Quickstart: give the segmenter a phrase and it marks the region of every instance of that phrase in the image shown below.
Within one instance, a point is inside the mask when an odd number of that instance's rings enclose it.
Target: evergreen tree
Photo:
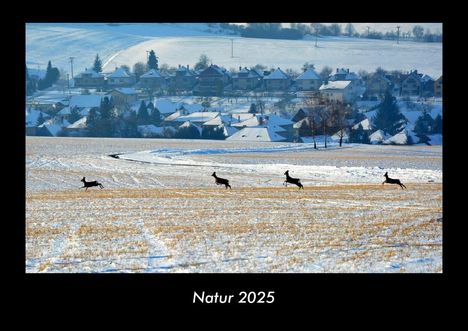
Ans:
[[[37,86],[39,90],[42,90],[47,88],[51,86],[59,79],[60,75],[58,68],[54,67],[52,67],[51,62],[50,60],[49,60],[46,72],[44,79],[39,79]]]
[[[99,108],[100,117],[97,122],[96,128],[96,132],[95,132],[97,136],[108,137],[112,137],[116,131],[116,117],[114,111],[114,107],[110,99],[106,96],[101,102],[100,109]]]
[[[442,132],[442,117],[438,114],[434,121],[434,123],[432,133],[437,134],[441,134]]]
[[[138,122],[137,113],[134,111],[130,111],[130,112],[124,120],[124,125],[125,127],[124,132],[124,136],[127,137],[139,137],[140,135],[138,131]]]
[[[157,125],[161,123],[161,115],[160,111],[156,108],[152,108],[151,112],[150,113],[150,123],[153,124]],[[148,109],[150,109],[149,106]]]
[[[33,94],[36,90],[36,84],[35,80],[33,80],[29,74],[29,71],[26,65],[26,95],[28,96]]]
[[[148,70],[149,70],[153,69],[158,70],[158,61],[154,51],[152,49],[149,54],[148,60],[147,65],[148,63]]]
[[[376,129],[380,129],[392,135],[393,135],[402,130],[405,123],[406,123],[406,119],[401,113],[397,105],[395,97],[394,98],[388,90],[385,95],[383,100],[379,106],[373,119],[373,122]]]
[[[144,125],[149,124],[150,120],[150,117],[148,113],[147,107],[145,101],[142,100],[140,106],[138,110],[137,117],[139,126],[140,125]]]
[[[429,141],[430,141],[429,137],[427,135],[431,133],[433,131],[434,125],[434,121],[430,115],[426,112],[424,112],[417,120],[415,124],[414,131],[419,139],[419,143],[425,143],[429,145]]]
[[[94,63],[93,68],[94,71],[100,73],[98,72],[102,72],[102,63],[101,59],[100,59],[98,54],[97,53],[95,59]]]
[[[256,105],[253,103],[250,105],[249,112],[249,113],[253,113],[253,114],[257,113]]]
[[[99,122],[98,124],[99,118],[99,116],[97,112],[97,108],[93,107],[89,112],[87,116],[87,127],[89,135],[94,137],[98,136]]]

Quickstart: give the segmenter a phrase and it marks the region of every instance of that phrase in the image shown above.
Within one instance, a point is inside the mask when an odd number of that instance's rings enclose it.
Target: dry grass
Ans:
[[[214,188],[180,189],[140,189],[51,191],[28,193],[26,199],[26,251],[28,261],[40,261],[35,270],[39,272],[82,270],[69,261],[76,261],[89,266],[91,271],[99,271],[103,268],[91,262],[102,259],[113,261],[133,258],[124,268],[134,271],[147,271],[148,263],[144,257],[151,254],[151,245],[160,241],[168,251],[168,263],[173,262],[173,272],[209,271],[274,272],[299,271],[305,265],[320,265],[320,271],[337,272],[372,270],[368,263],[388,263],[441,253],[442,224],[436,221],[442,212],[441,184],[408,184],[409,191],[399,190],[392,186],[370,185],[340,185],[309,187],[300,191],[295,188],[244,188],[229,190]],[[440,270],[441,266],[437,264],[432,271]],[[52,261],[62,261],[59,265]]]

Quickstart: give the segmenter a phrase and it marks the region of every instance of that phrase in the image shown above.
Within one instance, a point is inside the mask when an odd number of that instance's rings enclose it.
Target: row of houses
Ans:
[[[343,91],[344,99],[351,100],[364,92],[368,95],[379,95],[390,89],[394,94],[405,96],[442,97],[442,76],[435,80],[427,75],[421,74],[415,70],[405,74],[376,73],[371,75],[364,80],[355,73],[343,68],[338,68],[325,81],[310,67],[297,77],[292,77],[279,68],[271,72],[239,67],[238,73],[231,73],[224,68],[214,65],[198,72],[193,70],[186,66],[180,66],[172,75],[153,69],[139,77],[138,82],[136,76],[122,68],[118,68],[113,72],[106,75],[88,69],[73,78],[75,87],[94,88],[111,88],[126,87],[160,89],[176,92],[181,91],[191,92],[195,95],[208,96],[218,96],[235,91],[269,91],[298,92],[305,91],[322,93],[327,97],[338,99],[336,91]]]

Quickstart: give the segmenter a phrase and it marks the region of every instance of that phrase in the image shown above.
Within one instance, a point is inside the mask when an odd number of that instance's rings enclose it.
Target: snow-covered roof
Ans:
[[[42,113],[43,118],[46,119],[49,117],[48,115],[38,110],[34,109],[26,109],[25,117],[26,127],[35,127],[39,118],[40,114]]]
[[[96,107],[100,107],[101,102],[104,98],[106,96],[102,95],[72,95],[70,99],[69,107],[71,108],[76,107],[82,108],[91,107],[89,108]]]
[[[249,69],[246,67],[242,68],[241,69],[237,74],[233,74],[233,78],[241,78],[239,77],[246,78],[261,78],[263,77],[263,73],[257,70],[253,69]]]
[[[200,104],[185,104],[185,103],[182,105],[184,109],[185,109],[190,113],[199,112],[203,110],[205,108]]]
[[[180,122],[190,121],[191,122],[198,122],[203,123],[209,120],[213,119],[219,115],[219,112],[195,112],[188,115],[180,116],[179,117],[175,119],[175,121]]]
[[[260,124],[257,116],[253,116],[243,121],[236,123],[232,124],[232,126],[240,128],[245,127],[254,127],[259,125]]]
[[[131,77],[134,75],[129,73],[123,68],[118,68],[111,74],[107,77],[116,78],[126,78]]]
[[[186,128],[193,127],[197,128],[198,131],[201,135],[202,131],[202,128],[200,126],[196,125],[190,121],[185,121],[184,123],[179,126],[179,128]]]
[[[83,117],[71,124],[66,127],[69,129],[77,129],[86,128],[87,126],[87,117],[85,116]]]
[[[216,117],[204,123],[204,125],[220,125],[227,124],[231,123],[232,124],[240,122],[238,121],[240,120],[236,117],[229,115],[225,115],[225,114]]]
[[[181,104],[180,103],[176,103],[166,99],[157,99],[154,103],[155,108],[159,110],[161,114],[168,114],[173,113],[180,108]]]
[[[390,136],[384,132],[385,131],[379,129],[379,130],[376,131],[369,136],[370,142],[375,144],[376,143],[380,143],[385,140],[389,138]]]
[[[260,141],[267,142],[280,141],[284,141],[288,139],[278,134],[271,129],[267,127],[246,127],[230,136],[225,140],[240,141]]]
[[[144,74],[139,77],[141,78],[164,78],[164,76],[158,70],[152,69],[150,70]]]
[[[135,88],[129,88],[124,87],[122,88],[115,88],[114,90],[119,92],[123,94],[130,95],[137,94],[137,92]]]
[[[64,116],[66,115],[70,115],[71,113],[70,107],[64,107],[64,108],[60,110],[57,114],[58,115]]]
[[[69,126],[70,124],[67,120],[59,121],[56,119],[50,119],[37,127],[39,128],[45,128],[50,132],[52,136],[57,136],[58,133],[65,127]]]
[[[105,76],[101,73],[99,73],[91,69],[86,69],[85,71],[80,73],[73,78],[81,78],[85,75],[89,77],[96,78],[100,78]]]
[[[223,126],[223,132],[226,137],[227,137],[231,136],[237,132],[238,132],[238,129],[234,127],[230,126]]]
[[[431,77],[425,74],[421,77],[421,82],[425,83],[429,81],[433,81],[435,80]]]
[[[306,117],[302,119],[293,124],[293,128],[298,129],[305,123],[305,124],[309,125],[309,118]]]
[[[320,76],[314,70],[310,68],[308,68],[308,69],[296,78],[296,80],[321,80]]]
[[[238,122],[246,120],[250,118],[255,117],[255,114],[250,113],[246,112],[244,113],[231,113],[232,117],[238,120]],[[247,110],[248,112],[248,109]]]
[[[167,122],[176,120],[176,119],[182,115],[183,114],[179,111],[176,111],[165,118],[164,121],[168,121]]]
[[[331,136],[331,139],[335,141],[339,141],[340,139],[347,140],[349,138],[349,134],[348,134],[347,130],[343,129],[336,132],[335,134]]]
[[[289,79],[289,76],[285,73],[279,68],[267,76],[264,77],[264,79]]]
[[[319,89],[320,90],[342,89],[344,89],[352,82],[349,80],[345,80],[341,81],[329,81],[328,84],[322,84]]]
[[[340,68],[333,74],[330,75],[329,78],[330,81],[343,80],[359,80],[360,78],[356,73],[348,71],[350,70],[348,69]],[[342,77],[344,74],[344,78]]]
[[[291,125],[295,123],[290,120],[274,114],[268,114],[266,115],[257,115],[259,116],[263,116],[265,119],[266,117],[267,125],[280,125],[278,126]]]
[[[358,123],[352,127],[353,130],[357,130],[360,124],[364,130],[372,130],[371,124],[368,118],[367,118],[362,121]]]
[[[408,134],[407,130],[402,130],[402,131],[389,138],[384,140],[383,143],[384,144],[394,144],[403,145],[407,144],[408,140]]]

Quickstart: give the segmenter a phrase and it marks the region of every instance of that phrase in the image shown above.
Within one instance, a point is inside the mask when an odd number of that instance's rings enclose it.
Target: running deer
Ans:
[[[286,179],[283,184],[287,186],[287,183],[289,183],[297,185],[299,188],[300,189],[302,188],[303,190],[303,185],[301,183],[299,178],[293,178],[289,176],[289,170],[288,170],[283,174],[286,175]]]
[[[407,189],[405,185],[401,183],[399,179],[393,179],[388,177],[388,173],[387,171],[384,175],[386,179],[385,180],[382,184],[382,185],[386,183],[391,184],[397,184],[403,189]]]
[[[215,183],[218,185],[225,185],[226,190],[229,186],[229,189],[232,189],[230,185],[229,184],[229,180],[223,178],[217,177],[216,172],[213,172],[212,176],[215,178]]]
[[[92,181],[88,182],[85,180],[85,176],[81,181],[82,181],[84,186],[80,188],[85,188],[86,191],[88,187],[98,186],[102,189],[103,189],[103,185],[100,183],[96,181]]]

